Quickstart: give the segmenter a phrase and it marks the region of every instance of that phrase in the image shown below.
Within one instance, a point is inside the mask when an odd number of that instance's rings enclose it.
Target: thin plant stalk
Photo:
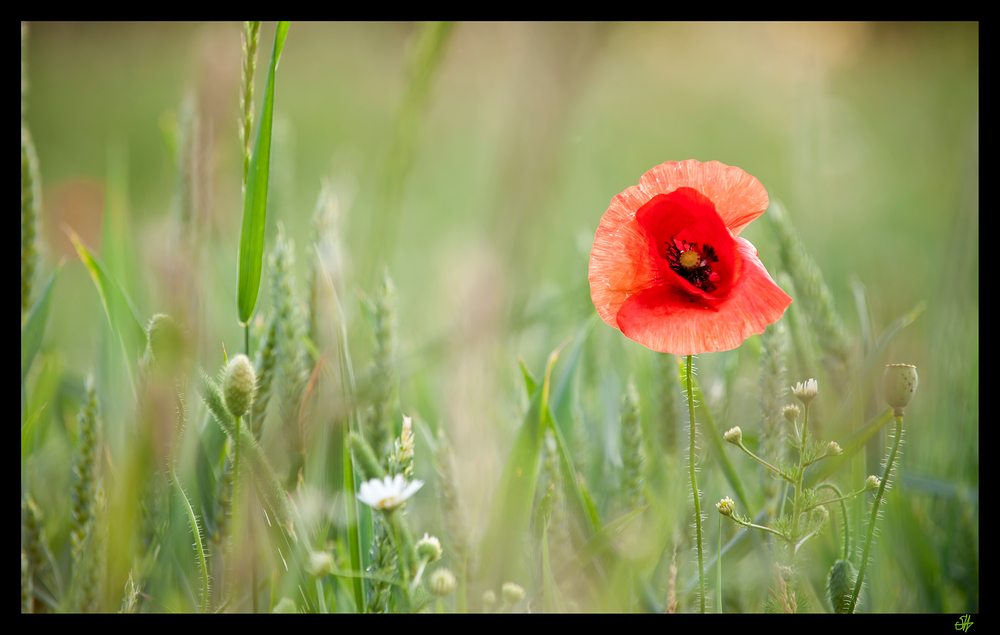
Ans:
[[[793,540],[798,537],[798,533],[803,474],[805,466],[804,461],[806,449],[806,436],[808,433],[808,422],[810,405],[808,401],[804,403],[804,420],[801,434],[796,430],[799,437],[798,440],[799,464],[797,472],[797,480],[793,504],[792,527],[791,533]]]
[[[895,414],[895,437],[892,449],[872,508],[864,550],[858,575],[851,601],[849,607],[848,613],[854,613],[866,571],[878,512],[898,450],[902,434],[903,414]]]
[[[696,427],[692,382],[692,355],[688,355],[686,362],[686,386],[690,426],[689,461],[689,472],[694,500],[696,516],[696,534],[699,571],[700,612],[705,613],[704,557],[702,543],[702,527],[699,495],[696,478],[695,463],[696,449],[695,445]]]
[[[723,612],[722,607],[722,516],[720,513],[719,518],[718,549],[717,568],[717,613],[721,614]]]

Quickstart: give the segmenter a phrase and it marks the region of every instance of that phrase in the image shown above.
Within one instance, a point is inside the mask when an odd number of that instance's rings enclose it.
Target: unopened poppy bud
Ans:
[[[246,355],[240,354],[231,359],[226,369],[223,384],[223,391],[226,405],[233,417],[241,417],[248,412],[254,396],[256,379],[252,363]]]
[[[725,516],[731,517],[735,510],[735,504],[728,496],[718,502],[716,506],[719,513]]]
[[[415,547],[419,559],[424,560],[429,563],[435,562],[441,558],[443,551],[439,539],[426,533],[424,537],[418,541]]]
[[[444,597],[454,592],[457,586],[457,581],[453,572],[446,568],[438,568],[429,576],[428,583],[430,589],[433,594],[439,597]]]
[[[784,417],[790,422],[794,424],[796,421],[800,413],[800,410],[798,406],[794,404],[789,404],[784,407],[783,412]]]
[[[896,414],[902,414],[902,410],[910,401],[918,385],[918,378],[915,366],[904,364],[891,364],[886,366],[884,377],[884,390],[887,403],[896,410]]]
[[[834,456],[842,454],[842,449],[838,443],[831,441],[828,446],[827,455]]]
[[[849,613],[850,602],[852,595],[856,576],[854,568],[849,560],[837,560],[829,572],[827,590],[830,603],[835,613]]]
[[[880,478],[874,475],[869,475],[865,483],[865,491],[871,491],[876,489],[880,486],[881,482]]]
[[[742,432],[740,427],[736,426],[727,431],[723,436],[724,440],[731,443],[738,445],[742,442]]]
[[[798,382],[795,386],[791,387],[793,394],[805,405],[807,405],[818,396],[818,383],[815,379],[811,378],[805,382]]]
[[[525,591],[523,587],[513,582],[505,582],[502,586],[501,593],[503,600],[508,604],[513,606],[525,598]]]

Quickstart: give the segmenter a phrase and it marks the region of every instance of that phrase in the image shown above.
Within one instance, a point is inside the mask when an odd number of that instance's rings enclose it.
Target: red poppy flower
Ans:
[[[630,187],[613,199],[596,232],[589,270],[592,299],[602,319],[630,338],[656,351],[682,355],[735,349],[750,335],[763,333],[766,325],[778,321],[792,300],[775,284],[758,258],[755,247],[737,234],[768,208],[768,194],[758,180],[737,167],[688,160],[661,164],[645,173],[637,186]]]

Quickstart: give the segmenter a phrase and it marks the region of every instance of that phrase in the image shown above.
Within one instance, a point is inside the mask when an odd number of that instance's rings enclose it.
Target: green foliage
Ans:
[[[260,121],[246,173],[246,185],[243,200],[243,212],[240,235],[237,274],[237,302],[239,322],[244,325],[248,324],[255,308],[259,290],[264,246],[264,234],[270,161],[271,133],[273,117],[275,73],[289,26],[289,22],[278,22]],[[244,128],[249,128],[248,118]]]
[[[978,24],[835,25],[429,24],[303,25],[284,52],[288,25],[279,22],[263,92],[253,101],[261,22],[240,25],[80,25],[22,24],[22,332],[21,389],[22,611],[223,612],[693,612],[702,601],[728,612],[851,611],[882,612],[976,613],[979,603]],[[720,158],[726,153],[766,185],[772,209],[743,232],[776,282],[794,299],[783,318],[733,351],[701,355],[691,389],[697,469],[698,522],[685,459],[686,382],[673,356],[647,351],[596,316],[585,276],[595,223],[622,182],[666,159]],[[895,447],[885,473],[885,445],[895,445],[879,382],[885,363],[917,364],[925,381],[907,411],[906,461]],[[240,353],[252,358],[259,389],[238,429],[215,380],[200,377]],[[426,483],[403,507],[388,513],[358,502],[360,482],[388,473]],[[790,383],[820,380],[805,436],[782,417]],[[440,538],[444,560],[433,569],[413,548],[424,532]],[[834,77],[835,98],[800,82],[789,100],[788,77]],[[446,568],[456,573],[455,593],[435,593],[431,579]],[[728,519],[712,517],[715,500],[737,499]],[[401,414],[413,416],[413,438],[400,436]],[[725,444],[721,433],[738,426],[742,445]],[[698,591],[698,567],[717,576]],[[858,318],[835,310],[853,299]],[[281,94],[276,96],[276,66],[283,56]],[[46,172],[43,210],[38,158]]]

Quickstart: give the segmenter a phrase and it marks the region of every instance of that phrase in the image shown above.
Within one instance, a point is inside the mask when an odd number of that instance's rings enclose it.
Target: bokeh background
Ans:
[[[398,291],[401,358],[400,407],[452,436],[470,518],[481,523],[525,401],[518,382],[518,355],[539,375],[549,352],[592,317],[586,268],[595,229],[611,198],[660,162],[693,158],[735,165],[757,177],[786,210],[805,247],[822,271],[847,330],[858,342],[869,327],[880,331],[923,301],[925,310],[893,339],[885,361],[917,364],[921,386],[908,411],[902,487],[891,492],[868,610],[911,612],[978,611],[978,300],[979,24],[582,24],[462,23],[455,25],[432,80],[396,211],[387,215],[381,194],[408,75],[407,61],[419,25],[406,23],[292,24],[278,70],[267,250],[280,222],[298,247],[299,280],[304,280],[310,221],[323,180],[328,182],[339,204],[349,314],[362,366],[371,345],[354,295],[372,291],[376,267],[385,262]],[[99,253],[108,166],[125,166],[127,230],[135,264],[131,284],[141,316],[171,310],[175,263],[166,234],[177,216],[175,130],[195,113],[198,181],[192,200],[204,247],[196,275],[204,292],[199,361],[209,369],[221,365],[222,349],[240,350],[243,335],[235,317],[235,271],[240,214],[239,138],[240,24],[37,23],[29,25],[27,115],[42,170],[43,273],[65,255],[69,262],[57,282],[44,351],[57,356],[74,382],[99,363],[104,314],[94,288],[61,227],[69,224]],[[618,401],[626,378],[638,376],[645,429],[656,454],[680,456],[675,433],[659,430],[653,354],[599,322],[589,340],[593,354],[579,392],[582,424],[595,448],[587,477],[593,488],[621,462],[616,435]],[[752,341],[738,352],[702,355],[700,377],[721,428],[754,429],[757,368]],[[744,233],[773,274],[779,258],[766,222],[753,223]],[[262,96],[274,27],[266,22],[261,28],[256,97]],[[651,487],[674,491],[678,508],[685,506],[682,483],[671,483],[669,466],[652,468]],[[702,485],[710,502],[727,494],[708,463]],[[38,425],[58,431],[61,414],[53,408]],[[818,589],[828,563],[815,563]],[[681,553],[682,576],[694,571]],[[675,525],[682,534],[686,525],[679,510]]]

